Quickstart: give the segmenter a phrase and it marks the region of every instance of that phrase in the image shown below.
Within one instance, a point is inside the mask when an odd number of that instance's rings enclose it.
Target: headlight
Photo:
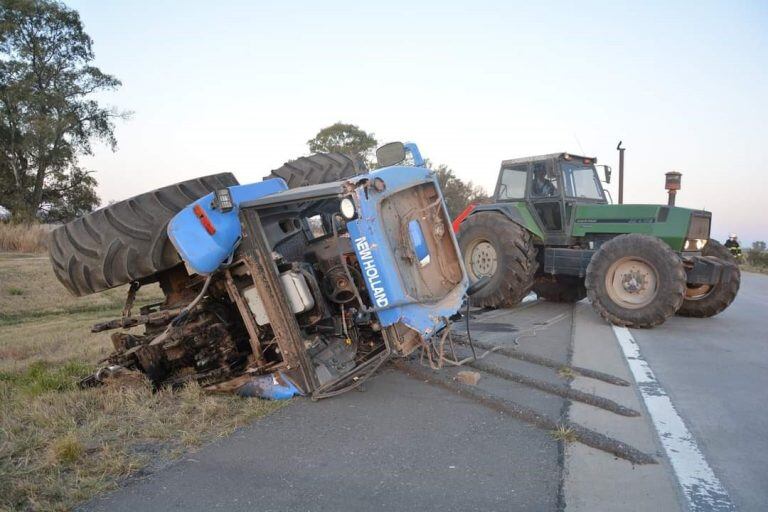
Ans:
[[[701,251],[706,246],[708,239],[685,239],[684,250],[687,251]]]
[[[354,219],[357,214],[354,202],[351,197],[346,197],[341,200],[340,205],[340,209],[342,214],[345,219],[350,220]]]

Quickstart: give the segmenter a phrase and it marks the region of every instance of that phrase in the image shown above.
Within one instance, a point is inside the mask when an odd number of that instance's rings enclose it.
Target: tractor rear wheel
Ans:
[[[153,280],[159,272],[166,270],[180,263],[181,259],[171,244],[166,231],[167,224],[173,216],[190,203],[218,189],[239,184],[232,173],[222,173],[186,181],[154,190],[102,208],[55,229],[51,234],[50,257],[55,275],[74,296],[82,296],[137,281]]]
[[[551,302],[572,303],[577,302],[585,298],[587,294],[584,282],[584,278],[575,276],[555,275],[546,275],[537,278],[533,287],[533,291],[541,298]]]
[[[710,239],[702,251],[703,256],[717,257],[725,266],[724,273],[725,278],[716,284],[712,285],[689,283],[686,286],[685,299],[677,314],[681,316],[702,318],[714,316],[728,307],[734,300],[739,290],[741,277],[739,267],[730,251],[717,241]]]
[[[537,266],[536,251],[531,234],[526,230],[499,213],[493,212],[480,212],[469,217],[461,225],[459,236],[459,244],[466,269],[471,283],[487,276],[490,280],[486,285],[471,297],[472,304],[481,307],[510,307],[516,305],[531,291]]]
[[[300,187],[332,182],[352,177],[366,171],[364,165],[341,153],[320,153],[288,162],[279,168],[271,171],[264,179],[277,178],[282,178],[291,189]]]
[[[682,262],[677,254],[665,243],[656,237],[640,234],[624,234],[616,237],[603,244],[593,256],[588,266],[585,283],[589,299],[595,309],[603,318],[616,325],[644,328],[652,327],[662,323],[679,309],[683,302],[685,291],[686,276]]]

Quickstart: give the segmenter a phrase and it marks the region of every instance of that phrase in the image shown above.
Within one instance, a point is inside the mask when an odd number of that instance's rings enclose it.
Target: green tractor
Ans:
[[[532,291],[545,300],[560,302],[575,302],[587,297],[600,315],[613,324],[632,327],[654,327],[675,314],[692,317],[710,317],[724,310],[734,299],[740,286],[740,270],[730,252],[720,243],[710,238],[711,212],[672,206],[609,204],[596,167],[596,159],[563,153],[502,161],[492,204],[471,205],[454,222],[467,273],[472,281],[482,281],[486,283],[473,297],[473,304],[482,307],[511,307]],[[610,167],[604,166],[606,183],[610,181]]]

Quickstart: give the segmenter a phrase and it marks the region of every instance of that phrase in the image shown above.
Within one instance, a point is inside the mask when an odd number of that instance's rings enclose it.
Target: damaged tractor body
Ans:
[[[133,369],[143,372],[159,387],[195,381],[213,391],[233,391],[246,396],[285,398],[298,394],[320,398],[332,396],[356,387],[392,356],[405,355],[426,344],[459,310],[469,285],[439,187],[432,173],[424,167],[416,146],[399,145],[412,153],[415,166],[392,165],[339,180],[290,188],[282,178],[269,179],[259,183],[218,188],[182,208],[168,222],[167,235],[182,263],[143,281],[159,280],[166,301],[142,307],[138,315],[130,315],[131,295],[139,285],[132,285],[123,318],[94,326],[94,331],[146,325],[142,336],[122,331],[112,334],[115,352],[108,357],[108,368]]]

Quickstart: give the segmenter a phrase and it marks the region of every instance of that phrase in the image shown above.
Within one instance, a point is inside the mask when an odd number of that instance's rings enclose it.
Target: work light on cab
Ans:
[[[357,214],[354,202],[351,197],[346,197],[341,200],[340,204],[340,208],[341,212],[345,219],[349,220],[353,220]]]

